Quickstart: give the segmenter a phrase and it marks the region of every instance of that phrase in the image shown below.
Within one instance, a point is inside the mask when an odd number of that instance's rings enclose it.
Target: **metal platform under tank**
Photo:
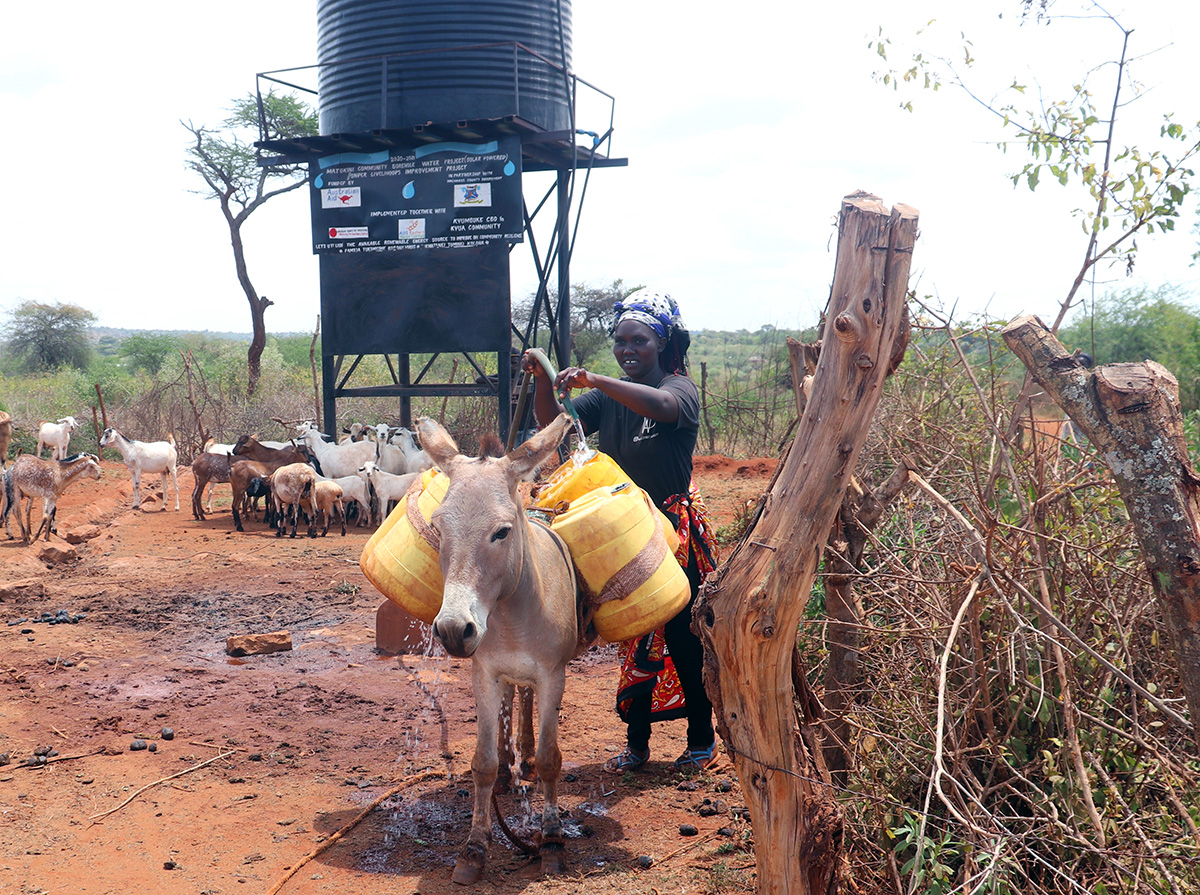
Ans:
[[[316,163],[316,159],[341,153],[373,153],[441,142],[478,142],[513,136],[519,139],[524,172],[554,172],[554,182],[543,196],[525,202],[525,239],[538,275],[538,290],[530,318],[521,329],[512,323],[505,329],[502,342],[485,351],[458,351],[477,374],[475,383],[429,382],[427,378],[440,349],[413,375],[410,354],[426,352],[411,350],[384,352],[364,346],[322,356],[324,429],[331,434],[337,426],[337,399],[354,397],[399,398],[398,417],[402,425],[411,425],[412,398],[488,396],[496,399],[498,431],[502,436],[509,432],[512,416],[513,373],[509,360],[510,345],[518,351],[536,344],[540,332],[548,331],[551,350],[560,367],[569,363],[570,327],[570,264],[574,233],[587,184],[573,197],[574,177],[585,177],[593,169],[627,166],[627,159],[607,157],[602,151],[610,143],[611,119],[605,134],[591,134],[591,145],[580,145],[576,131],[546,130],[515,115],[496,118],[425,124],[352,133],[256,142],[262,166],[285,163]],[[383,354],[392,381],[381,384],[360,384],[351,381],[365,356]],[[532,232],[538,213],[554,215],[551,241],[543,255]],[[496,374],[487,374],[482,358],[494,352]],[[504,290],[504,315],[510,317],[506,264]],[[327,276],[322,272],[322,309],[327,310]]]

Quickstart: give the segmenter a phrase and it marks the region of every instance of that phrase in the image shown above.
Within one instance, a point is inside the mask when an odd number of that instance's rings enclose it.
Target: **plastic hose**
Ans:
[[[528,349],[528,353],[544,368],[552,383],[557,375],[557,371],[548,357],[542,349],[535,347]],[[559,393],[564,408],[573,421],[579,422],[579,417],[569,397],[569,388],[564,388]]]

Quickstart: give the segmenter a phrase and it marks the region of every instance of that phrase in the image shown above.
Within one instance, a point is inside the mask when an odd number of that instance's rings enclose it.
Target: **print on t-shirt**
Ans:
[[[639,434],[633,438],[634,443],[639,442],[656,437],[657,433],[655,430],[655,421],[648,418],[643,418]]]

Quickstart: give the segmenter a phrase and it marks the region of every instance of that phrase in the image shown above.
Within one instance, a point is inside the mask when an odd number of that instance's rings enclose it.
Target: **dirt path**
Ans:
[[[375,613],[383,598],[363,579],[357,563],[368,529],[317,539],[277,539],[260,523],[232,533],[226,485],[214,517],[200,524],[189,517],[190,474],[180,474],[183,510],[160,512],[157,500],[132,512],[127,471],[109,459],[101,481],[79,483],[59,503],[59,532],[90,538],[73,548],[57,537],[50,544],[74,556],[42,555],[43,547],[0,540],[0,751],[10,758],[0,769],[0,891],[22,893],[252,893],[263,895],[374,800],[405,783],[342,839],[302,867],[279,890],[286,895],[362,892],[434,895],[456,891],[448,875],[469,825],[474,716],[467,662],[436,656],[387,656],[375,651]],[[649,770],[618,779],[599,769],[623,738],[613,705],[615,649],[602,645],[584,654],[570,667],[561,724],[565,775],[559,799],[568,812],[568,877],[546,880],[497,832],[478,891],[623,893],[739,891],[753,880],[748,825],[736,811],[743,804],[728,760],[703,777],[686,779],[668,767],[684,745],[682,720],[656,727]],[[763,489],[775,462],[699,458],[696,477],[722,527]],[[226,636],[277,630],[290,631],[293,650],[239,659],[225,655]],[[535,794],[500,798],[509,826],[529,837]],[[56,751],[44,767],[26,764],[46,747]],[[151,748],[130,751],[137,738]]]

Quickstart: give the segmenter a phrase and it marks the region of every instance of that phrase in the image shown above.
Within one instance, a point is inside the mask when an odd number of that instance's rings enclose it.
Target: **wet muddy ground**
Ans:
[[[453,860],[469,828],[474,716],[467,663],[438,654],[389,656],[375,650],[375,615],[383,599],[363,578],[357,561],[370,530],[352,528],[345,537],[278,539],[260,523],[233,532],[226,485],[211,519],[196,523],[188,510],[192,478],[181,472],[182,511],[153,500],[134,512],[125,466],[108,458],[101,481],[78,483],[60,501],[59,532],[80,544],[53,538],[49,547],[0,540],[0,751],[9,757],[0,768],[0,892],[33,893],[372,893],[450,893]],[[548,880],[496,829],[484,878],[474,889],[484,892],[706,893],[744,890],[753,884],[749,826],[731,764],[726,759],[701,777],[684,777],[669,766],[684,746],[682,720],[655,727],[651,761],[643,771],[614,778],[600,769],[624,738],[612,705],[616,674],[615,648],[601,644],[571,664],[561,718],[564,773],[559,802],[568,813],[567,876]],[[775,461],[734,461],[699,457],[696,479],[723,527],[764,489]],[[292,650],[233,659],[225,651],[227,636],[287,630]],[[534,789],[499,798],[508,826],[527,839],[541,798]]]

